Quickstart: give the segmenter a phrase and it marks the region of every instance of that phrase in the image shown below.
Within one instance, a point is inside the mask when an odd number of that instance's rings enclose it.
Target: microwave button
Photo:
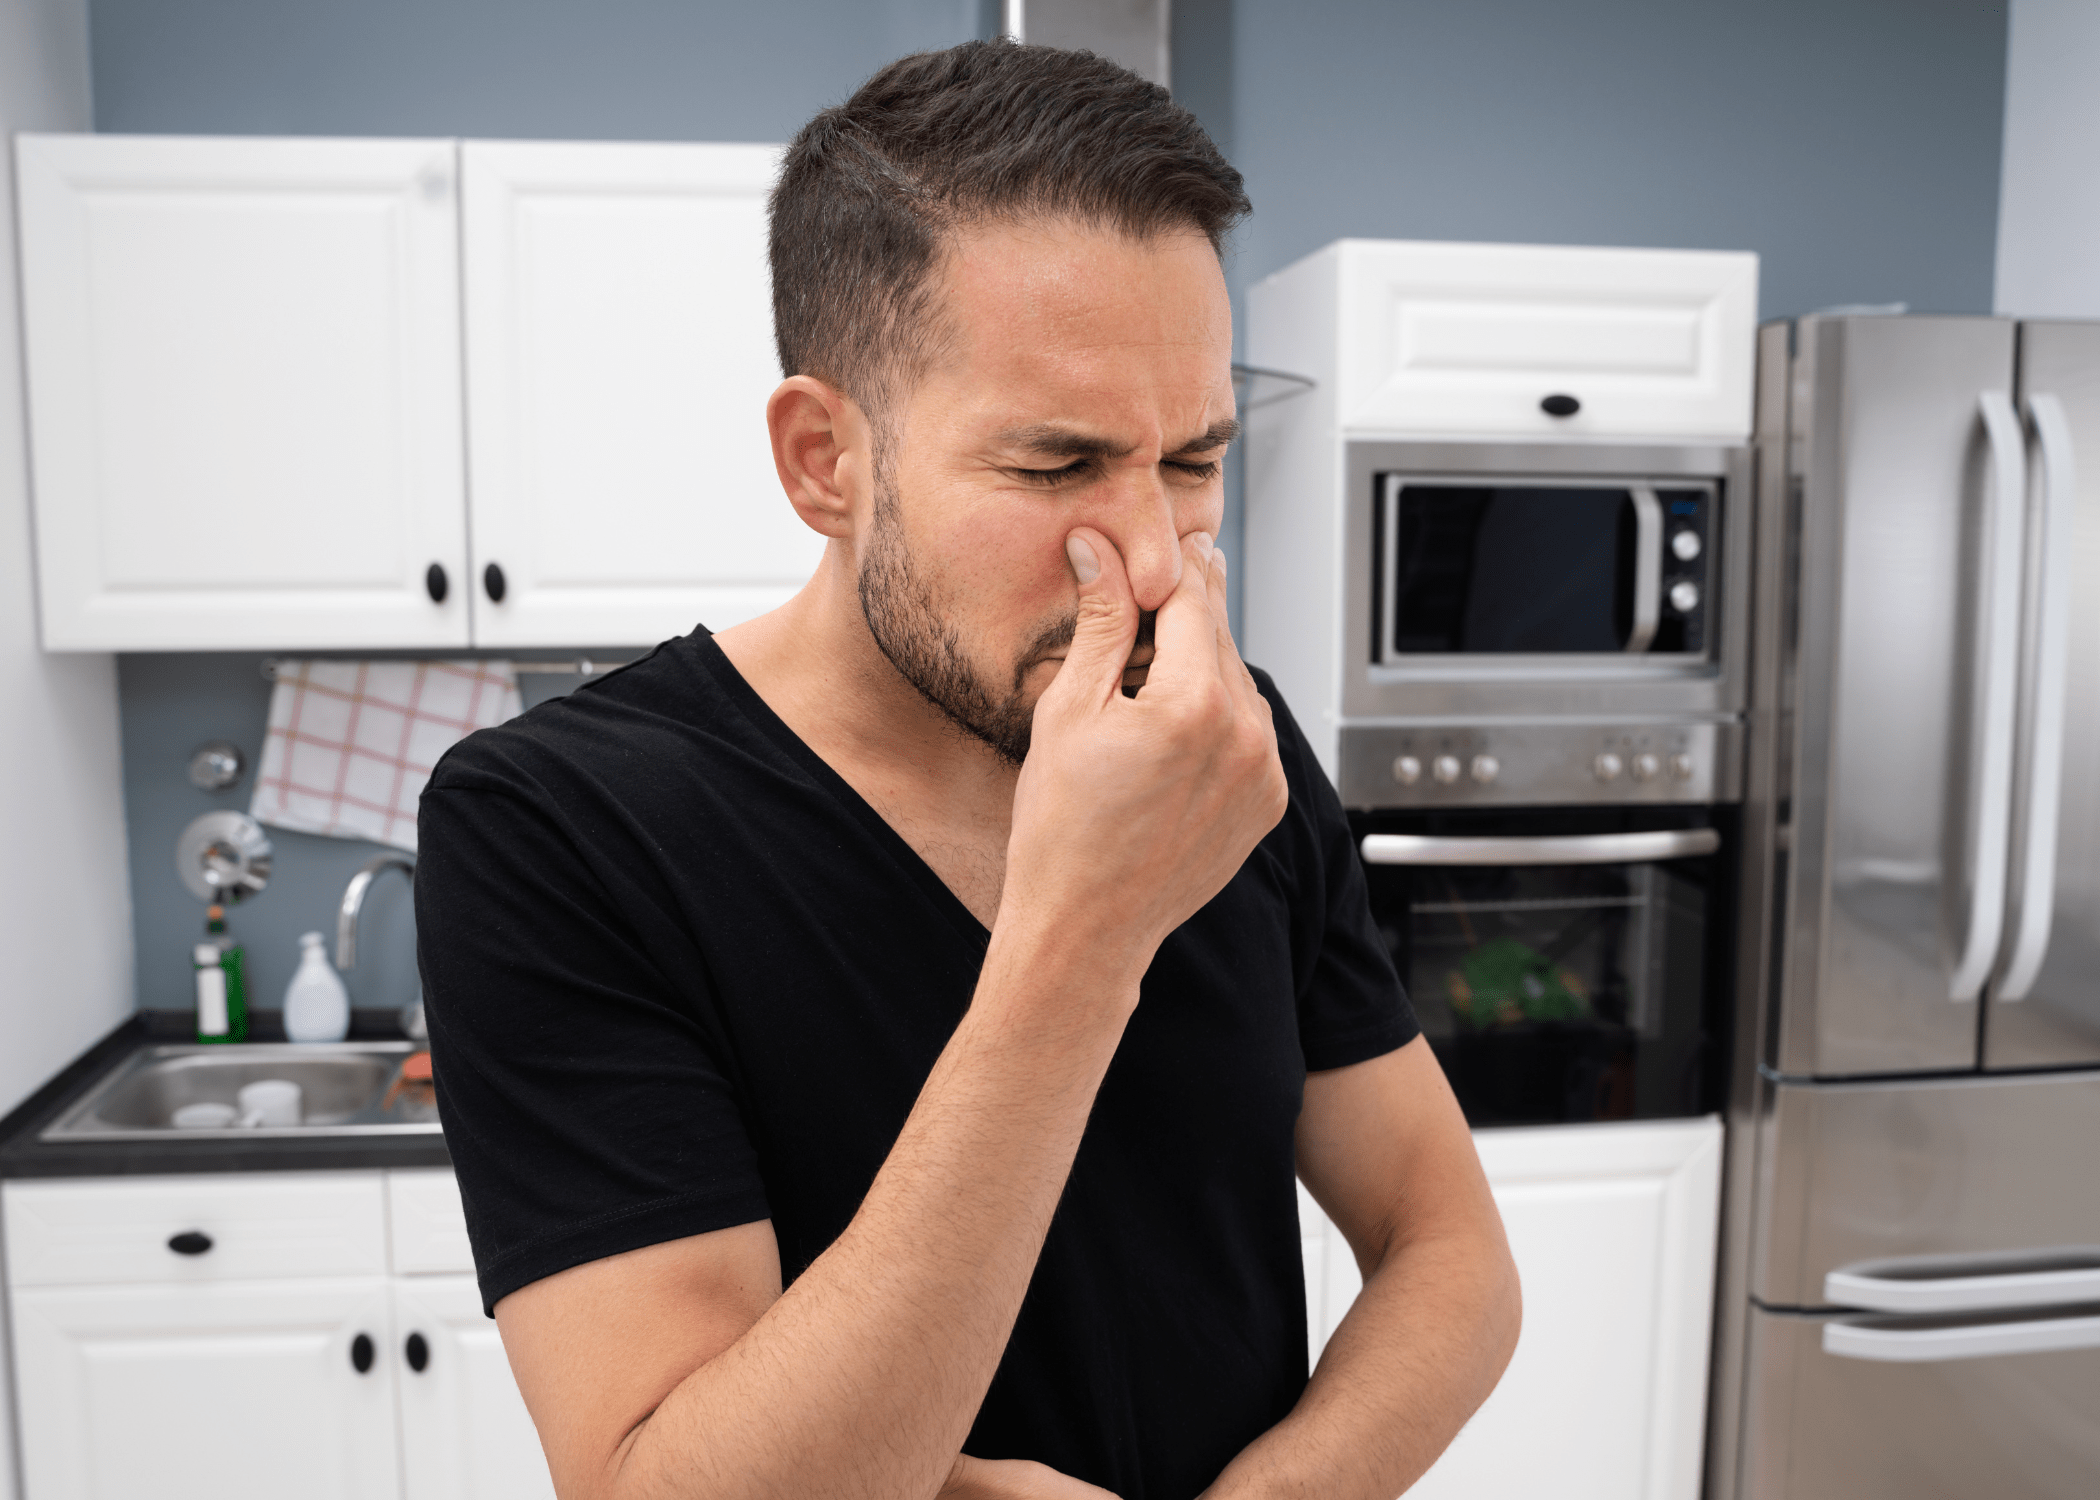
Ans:
[[[1661,758],[1651,752],[1642,752],[1633,757],[1631,763],[1632,774],[1636,780],[1644,782],[1653,780],[1662,770]]]
[[[1690,580],[1681,580],[1671,586],[1668,597],[1672,607],[1680,613],[1689,613],[1698,607],[1701,596],[1700,589],[1696,583]]]
[[[1492,755],[1482,754],[1473,757],[1470,766],[1470,775],[1475,782],[1484,785],[1493,783],[1499,775],[1500,767],[1498,759]]]
[[[1670,770],[1673,777],[1678,780],[1685,781],[1692,779],[1695,769],[1693,758],[1689,754],[1677,753],[1670,757]]]
[[[1423,768],[1420,760],[1412,755],[1401,755],[1393,760],[1392,773],[1394,780],[1403,785],[1413,785],[1419,780]]]
[[[1619,776],[1623,768],[1623,762],[1619,756],[1611,752],[1599,753],[1593,763],[1593,773],[1599,782],[1610,782]]]
[[[1681,561],[1689,562],[1699,557],[1703,548],[1703,543],[1698,533],[1689,529],[1678,529],[1671,538],[1670,545],[1674,556]]]
[[[1457,756],[1443,755],[1436,758],[1432,765],[1432,773],[1436,781],[1446,786],[1459,781],[1463,768]]]

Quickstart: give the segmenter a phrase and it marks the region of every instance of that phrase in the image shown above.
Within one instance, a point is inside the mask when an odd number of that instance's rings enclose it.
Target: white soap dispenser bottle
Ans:
[[[326,958],[323,934],[309,931],[300,938],[303,951],[300,964],[286,991],[283,1014],[286,1037],[293,1042],[340,1042],[348,1035],[350,1010],[346,986]]]

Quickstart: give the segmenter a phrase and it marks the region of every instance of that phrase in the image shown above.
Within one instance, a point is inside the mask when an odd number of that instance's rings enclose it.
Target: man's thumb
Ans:
[[[1105,537],[1088,527],[1069,533],[1065,547],[1078,587],[1078,608],[1074,633],[1062,675],[1071,674],[1084,684],[1118,687],[1136,638],[1139,615],[1121,555]]]

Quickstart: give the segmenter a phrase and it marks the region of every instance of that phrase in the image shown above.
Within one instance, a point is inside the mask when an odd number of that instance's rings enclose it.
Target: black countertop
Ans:
[[[0,1178],[46,1178],[242,1171],[297,1171],[450,1166],[442,1134],[272,1138],[237,1140],[186,1138],[172,1131],[166,1140],[44,1142],[37,1135],[101,1078],[142,1047],[194,1041],[192,1016],[182,1011],[137,1012],[0,1121]],[[400,1040],[403,1036],[391,1010],[355,1010],[350,1040]],[[278,1012],[251,1014],[251,1040],[283,1041]]]

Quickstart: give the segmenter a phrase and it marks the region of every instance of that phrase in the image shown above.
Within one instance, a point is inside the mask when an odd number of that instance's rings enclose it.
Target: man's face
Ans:
[[[1218,260],[1197,232],[1139,238],[1053,219],[969,231],[949,256],[940,284],[953,344],[894,412],[858,576],[861,602],[876,642],[901,673],[952,720],[1016,764],[1025,756],[1033,706],[1062,663],[1076,616],[1076,586],[1064,552],[1067,532],[1082,523],[1104,533],[1121,553],[1144,623],[1125,686],[1140,686],[1151,655],[1150,618],[1179,580],[1181,537],[1198,530],[1216,534],[1222,513],[1222,458],[1234,429],[1229,301]]]

